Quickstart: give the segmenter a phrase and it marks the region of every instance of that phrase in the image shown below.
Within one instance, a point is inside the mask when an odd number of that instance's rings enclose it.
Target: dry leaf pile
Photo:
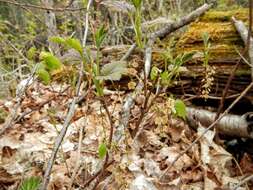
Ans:
[[[191,144],[194,139],[205,129],[199,126],[198,132],[190,129],[186,122],[173,116],[170,103],[161,97],[153,106],[142,122],[138,138],[132,139],[127,129],[126,132],[126,150],[122,151],[117,143],[113,141],[109,156],[110,163],[101,179],[101,183],[95,189],[161,190],[166,189],[198,190],[203,189],[233,189],[245,176],[253,171],[252,159],[249,155],[244,156],[241,163],[236,164],[231,154],[220,146],[214,143],[214,132],[210,131],[186,154],[181,156],[171,168],[171,164],[178,155]],[[43,171],[50,156],[55,139],[62,127],[70,102],[73,97],[73,91],[66,85],[53,84],[47,87],[35,82],[26,92],[26,95],[18,112],[20,118],[0,139],[0,189],[17,189],[23,179],[32,176],[43,176]],[[49,190],[67,190],[72,183],[72,189],[90,189],[84,186],[86,181],[100,169],[103,163],[98,154],[98,147],[100,143],[104,142],[108,139],[110,126],[105,111],[98,100],[91,94],[77,105],[76,112],[62,144],[52,171]],[[109,110],[116,124],[119,120],[119,116],[124,95],[119,95],[115,94],[106,96]],[[136,105],[131,111],[130,129],[134,129],[136,121],[140,114],[143,97],[139,96],[136,101]],[[0,102],[1,108],[8,113],[15,104],[14,100]],[[248,189],[247,185],[243,184],[238,189]],[[95,183],[91,182],[90,187]]]

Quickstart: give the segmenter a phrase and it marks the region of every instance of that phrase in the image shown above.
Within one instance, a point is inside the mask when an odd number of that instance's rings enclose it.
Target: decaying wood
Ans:
[[[245,45],[244,45],[243,41],[237,32],[230,18],[234,15],[241,20],[245,22],[247,19],[247,11],[244,9],[241,10],[233,11],[212,11],[206,12],[203,16],[199,18],[197,22],[193,22],[186,31],[176,42],[175,56],[185,52],[196,51],[192,61],[183,65],[179,75],[180,77],[178,81],[169,87],[169,91],[174,94],[181,95],[189,94],[194,95],[201,95],[201,86],[203,85],[202,80],[205,75],[205,68],[203,65],[203,43],[202,34],[205,32],[209,33],[211,46],[209,64],[215,72],[213,75],[214,81],[209,95],[215,97],[221,97],[232,70],[240,58],[238,52],[242,51]],[[249,85],[251,81],[251,73],[249,65],[245,64],[241,64],[237,70],[229,88],[227,96],[232,96],[239,93]],[[152,47],[152,62],[163,69],[164,61],[162,57],[162,53],[165,50],[157,47]],[[126,51],[127,46],[117,46],[109,48],[105,47],[102,51],[104,55],[120,55]],[[122,90],[127,90],[127,80],[120,80],[118,87]],[[246,96],[253,102],[253,89],[251,89]],[[166,38],[162,40],[162,43],[166,48],[167,44]],[[158,32],[155,32],[159,36],[167,32],[161,32],[165,29]],[[168,29],[178,24],[170,23]],[[138,52],[140,56],[143,52]],[[133,53],[136,54],[137,50]]]
[[[207,10],[211,8],[212,4],[204,4],[204,5],[200,7],[186,16],[182,18],[178,21],[171,23],[167,24],[164,28],[158,31],[153,34],[156,38],[163,38],[172,32],[190,23],[207,11]]]
[[[201,86],[203,85],[202,80],[205,76],[206,72],[203,63],[203,52],[204,48],[202,36],[205,31],[209,34],[211,46],[209,53],[209,65],[213,68],[215,72],[212,77],[214,78],[213,84],[211,87],[211,91],[209,95],[217,97],[221,97],[231,72],[240,58],[238,52],[242,51],[245,46],[240,36],[237,32],[231,19],[232,15],[244,22],[247,21],[248,14],[246,8],[234,11],[209,11],[196,22],[192,23],[183,35],[179,39],[176,43],[175,55],[187,52],[196,52],[193,58],[193,60],[183,65],[183,69],[180,73],[180,80],[170,87],[170,92],[179,95],[190,94],[197,95],[201,95]],[[228,96],[240,93],[251,81],[251,71],[249,65],[245,64],[241,64],[237,70],[231,84],[228,92]],[[153,54],[154,59],[157,61],[163,62],[163,60],[159,58],[161,50],[157,49]],[[253,90],[251,89],[247,95],[251,101],[252,100]],[[247,33],[244,38],[247,40]]]
[[[223,117],[216,125],[217,129],[218,129],[219,133],[227,135],[232,136],[238,137],[253,138],[253,112],[249,113],[247,113],[243,115],[242,116],[229,114]],[[197,127],[199,122],[204,126],[208,126],[212,124],[215,119],[215,117],[216,113],[201,109],[191,108],[193,107],[187,107],[187,119],[191,127]]]
[[[232,19],[237,30],[241,37],[244,42],[244,44],[247,44],[248,38],[248,30],[242,21],[238,20],[236,20],[233,16]],[[248,49],[249,47],[248,51],[249,59],[252,66],[250,67],[253,67],[253,41],[252,37],[250,37],[249,44]],[[251,76],[253,80],[253,69],[251,69]]]
[[[187,71],[181,72],[180,75],[180,80],[172,85],[170,88],[170,91],[178,95],[188,94],[201,95],[201,86],[204,84],[201,82],[203,78],[205,73],[205,68],[201,65],[186,65]],[[213,76],[214,80],[211,89],[210,95],[216,97],[221,97],[232,69],[234,65],[232,64],[223,65],[222,64],[212,64],[213,69],[215,70],[215,74]],[[246,86],[250,84],[251,80],[250,68],[246,65],[241,65],[239,69],[236,71],[235,76],[232,81],[229,89],[228,96],[231,96],[240,93]],[[252,101],[253,89],[250,89],[247,95],[247,98]]]

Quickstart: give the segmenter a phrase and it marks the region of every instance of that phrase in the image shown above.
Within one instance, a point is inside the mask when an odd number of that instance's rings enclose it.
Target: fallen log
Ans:
[[[248,30],[242,21],[238,20],[237,20],[233,17],[232,16],[232,20],[236,28],[236,29],[240,35],[242,39],[243,40],[245,45],[247,45],[248,41],[247,43],[248,37]],[[250,37],[249,42],[248,49],[248,53],[251,66],[251,76],[253,80],[253,41],[252,37]]]
[[[174,94],[181,95],[189,94],[201,96],[201,87],[204,85],[202,81],[206,74],[205,68],[203,64],[203,58],[204,45],[202,37],[203,33],[208,33],[211,45],[209,53],[209,57],[208,64],[213,68],[214,72],[212,76],[214,80],[212,86],[211,85],[209,95],[215,97],[221,97],[225,86],[233,68],[240,58],[238,52],[242,52],[245,46],[244,42],[247,35],[244,34],[244,40],[242,40],[230,18],[234,17],[241,20],[242,24],[247,24],[248,10],[246,9],[236,9],[238,10],[224,11],[210,11],[204,14],[198,21],[191,24],[181,37],[177,40],[173,54],[176,55],[193,51],[196,52],[194,59],[182,66],[185,68],[180,73],[180,79],[168,89]],[[249,65],[242,63],[237,70],[231,84],[228,92],[228,96],[232,96],[241,92],[251,81],[251,70]],[[161,54],[162,49],[158,49],[153,55],[154,60],[162,63],[163,61]],[[253,102],[253,89],[251,89],[246,96],[248,98]],[[166,40],[164,42],[163,48],[166,47]]]
[[[240,137],[249,138],[253,139],[253,112],[249,112],[241,116],[229,114],[225,116],[217,123],[216,127],[218,132],[225,135],[236,137]],[[194,128],[197,128],[199,123],[204,126],[208,126],[212,124],[215,119],[216,113],[201,109],[191,108],[193,107],[187,107],[187,120],[189,125]]]

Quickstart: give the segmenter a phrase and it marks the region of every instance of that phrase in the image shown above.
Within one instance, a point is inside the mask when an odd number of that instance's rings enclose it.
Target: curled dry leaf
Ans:
[[[151,181],[150,179],[145,176],[141,174],[137,176],[133,181],[130,187],[130,190],[145,190],[143,189],[148,190],[157,190],[157,189]]]
[[[159,154],[158,157],[160,157],[160,160],[165,160],[165,163],[169,166],[180,153],[181,151],[179,147],[173,146],[175,147],[164,147],[161,149]],[[193,165],[193,161],[192,160],[188,155],[185,154],[179,158],[174,165],[174,166],[175,167],[171,168],[171,171],[177,170],[175,171],[180,171],[185,168],[187,168]]]

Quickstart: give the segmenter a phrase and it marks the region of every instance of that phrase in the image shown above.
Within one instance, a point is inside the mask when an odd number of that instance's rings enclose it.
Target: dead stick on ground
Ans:
[[[135,49],[136,49],[137,45],[135,42],[129,49],[126,53],[120,60],[121,61],[126,61]]]
[[[82,187],[83,187],[83,188],[88,186],[91,182],[99,176],[101,172],[101,170],[100,170],[97,172],[87,180],[86,181]],[[107,164],[104,169],[105,169],[111,165],[113,162],[114,164],[114,160],[113,160],[108,163]]]
[[[233,188],[233,190],[237,190],[238,188],[244,184],[245,184],[249,181],[253,179],[253,175],[251,175],[249,176],[244,179],[239,183],[237,184],[235,188]]]
[[[163,176],[167,173],[170,168],[173,167],[177,160],[178,162],[179,158],[189,151],[203,136],[204,135],[211,129],[220,121],[222,117],[226,115],[237,102],[252,88],[253,84],[253,82],[251,82],[247,87],[241,94],[238,98],[235,99],[232,103],[215,121],[207,128],[206,128],[204,132],[193,141],[190,145],[175,158],[171,163],[171,164],[159,178],[159,180],[161,180]]]
[[[14,107],[10,114],[7,118],[0,131],[0,137],[4,134],[6,130],[12,126],[14,122],[17,118],[17,113],[20,106],[23,100],[23,96],[27,88],[33,82],[34,76],[37,68],[36,64],[35,67],[34,67],[30,77],[27,79],[25,85],[23,86],[22,87],[19,93],[16,97],[17,102]]]

